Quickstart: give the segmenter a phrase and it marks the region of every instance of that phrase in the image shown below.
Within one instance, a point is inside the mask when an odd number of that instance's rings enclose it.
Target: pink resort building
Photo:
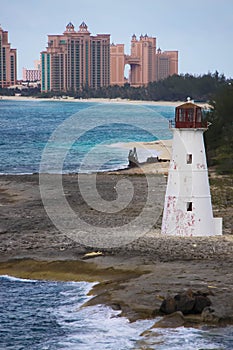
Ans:
[[[65,32],[61,35],[48,35],[48,46],[46,51],[41,52],[41,90],[44,92],[51,91],[77,91],[86,87],[97,88],[110,85],[110,34],[99,34],[95,36],[91,35],[86,24],[83,21],[76,32],[74,26],[71,22],[66,27]]]
[[[0,25],[0,88],[7,88],[7,87],[15,85],[17,80],[17,50],[15,49],[11,49],[11,45],[8,41],[8,31],[4,31]]]
[[[124,44],[112,44],[110,48],[111,64],[111,85],[124,85],[125,81],[124,76],[125,65],[130,65],[129,78],[129,82],[131,86],[144,86],[151,82],[163,79],[174,74],[178,74],[178,51],[166,51],[162,52],[159,48],[156,53],[156,37],[150,37],[146,34],[145,36],[141,35],[138,41],[135,34],[133,35],[131,41],[131,51],[130,55],[126,55],[124,51]]]
[[[146,86],[148,83],[164,79],[174,74],[178,74],[178,51],[166,51],[162,52],[161,49],[156,50],[156,38],[145,35],[141,35],[139,39],[133,34],[131,41],[131,51],[130,55],[125,54],[124,44],[110,44],[110,34],[98,34],[94,36],[91,35],[86,24],[83,21],[76,32],[74,26],[70,21],[62,35],[48,35],[48,45],[46,50],[41,53],[41,88],[42,92],[55,91],[77,91],[89,87],[94,89],[111,85],[124,85],[127,81],[132,86]],[[129,76],[128,81],[125,77],[125,66],[130,65]]]
[[[31,69],[23,68],[23,81],[30,82],[37,82],[41,80],[41,65],[40,60],[35,60],[34,63],[34,69]]]

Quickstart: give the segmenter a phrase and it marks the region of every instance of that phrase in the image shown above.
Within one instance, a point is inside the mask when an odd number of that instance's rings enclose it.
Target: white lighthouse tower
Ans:
[[[176,108],[175,119],[175,126],[171,121],[169,126],[173,132],[173,138],[172,157],[171,159],[166,192],[162,225],[162,234],[166,235],[189,236],[210,236],[222,234],[222,218],[213,218],[211,198],[208,177],[208,172],[203,137],[203,133],[208,129],[207,122],[202,120],[202,112],[201,107],[189,101],[181,105]]]

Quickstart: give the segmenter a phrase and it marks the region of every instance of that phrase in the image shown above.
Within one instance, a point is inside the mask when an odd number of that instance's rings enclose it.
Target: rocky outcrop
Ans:
[[[179,311],[178,311],[168,315],[164,316],[164,317],[153,325],[152,328],[174,328],[183,326],[185,323],[185,319],[183,313]]]
[[[171,314],[177,311],[181,311],[184,315],[191,314],[201,314],[203,310],[211,305],[211,302],[207,295],[208,295],[208,292],[199,292],[201,291],[193,292],[190,288],[186,291],[178,294],[173,297],[169,296],[163,300],[163,301],[160,308],[160,312],[164,314]]]

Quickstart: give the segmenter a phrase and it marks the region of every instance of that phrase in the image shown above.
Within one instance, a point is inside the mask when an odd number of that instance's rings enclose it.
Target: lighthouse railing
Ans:
[[[169,129],[175,128],[175,121],[173,120],[169,120]]]
[[[204,129],[208,129],[209,124],[206,120],[198,121],[195,120],[191,121],[181,121],[169,120],[169,129],[176,128],[181,128],[199,129],[197,128]]]

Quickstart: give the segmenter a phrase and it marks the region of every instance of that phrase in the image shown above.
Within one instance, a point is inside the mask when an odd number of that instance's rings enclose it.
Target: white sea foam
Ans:
[[[72,311],[67,304],[62,307],[58,310],[60,323],[63,329],[69,326],[69,339],[63,339],[59,345],[63,350],[68,349],[75,350],[78,348],[85,350],[124,349],[133,349],[137,340],[140,339],[140,333],[152,325],[153,321],[149,320],[142,321],[138,321],[134,323],[130,323],[125,317],[119,317],[119,311],[114,311],[109,307],[100,305],[82,308],[80,308],[78,301],[77,305],[77,309],[73,309],[73,302],[71,305]]]
[[[0,175],[32,175],[36,173],[30,172],[0,172]]]
[[[147,347],[151,349],[162,350],[196,350],[203,349],[214,350],[233,349],[227,345],[222,343],[223,337],[229,345],[233,339],[233,327],[223,328],[217,328],[199,329],[183,327],[179,327],[175,329],[168,328],[166,329],[153,329],[153,332],[144,341],[144,345],[143,349]],[[141,349],[140,347],[136,347],[133,349]]]
[[[66,350],[75,350],[79,349],[86,350],[103,350],[107,349],[116,350],[127,350],[132,349],[136,350],[149,348],[159,350],[177,350],[210,349],[214,350],[231,349],[228,345],[225,347],[221,346],[221,339],[227,335],[227,344],[233,340],[233,327],[229,327],[227,331],[217,328],[199,329],[180,327],[176,329],[153,329],[151,335],[144,337],[140,335],[143,331],[150,329],[156,320],[141,320],[131,323],[125,317],[119,317],[120,311],[114,311],[109,307],[102,305],[83,307],[82,306],[90,297],[85,294],[91,289],[91,284],[87,283],[80,283],[78,288],[67,291],[64,295],[67,298],[53,311],[56,315],[57,321],[64,330],[68,329],[69,337],[63,337],[57,345],[59,349]]]
[[[27,283],[37,282],[37,280],[28,279],[13,277],[15,276],[5,275],[0,275],[0,279],[3,279],[14,282],[29,282]]]

